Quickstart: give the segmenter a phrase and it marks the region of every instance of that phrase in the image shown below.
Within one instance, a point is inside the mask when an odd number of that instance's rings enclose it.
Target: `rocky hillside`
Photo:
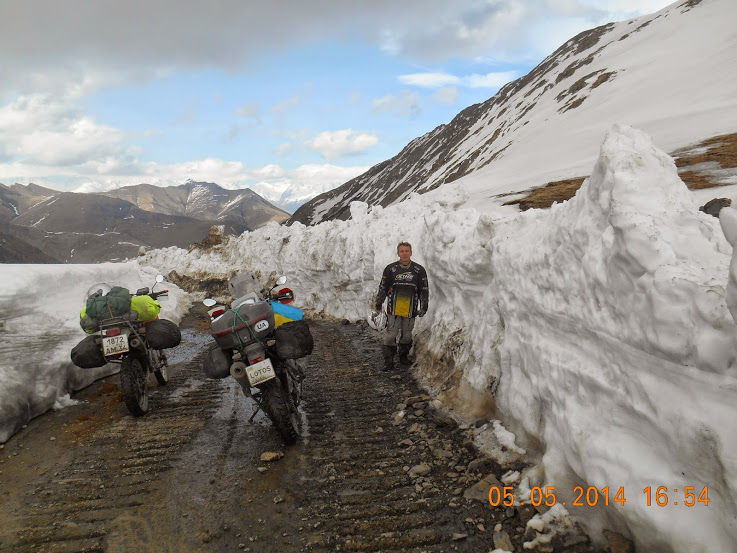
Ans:
[[[289,214],[273,205],[250,189],[234,190],[226,190],[214,183],[189,181],[185,184],[171,187],[159,187],[147,184],[124,187],[104,193],[105,196],[126,200],[145,211],[171,215],[185,216],[205,220],[224,221],[229,220],[240,224],[251,231],[273,221],[282,222],[288,219]]]
[[[137,256],[140,248],[187,247],[204,239],[212,226],[223,226],[223,234],[238,234],[261,227],[271,221],[284,221],[289,216],[250,190],[228,191],[212,183],[198,183],[191,181],[182,186],[162,188],[145,184],[128,187],[102,194],[86,194],[64,193],[33,184],[7,186],[0,184],[0,263],[40,263],[57,262],[92,263],[104,261],[117,261]]]
[[[0,183],[0,222],[8,222],[20,215],[24,213],[34,205],[59,193],[58,191],[53,190],[34,184],[30,184],[26,186],[15,184],[11,186],[6,186]]]
[[[475,173],[489,177],[482,186],[505,185],[507,194],[520,181],[519,191],[544,186],[548,181],[535,181],[535,171],[544,166],[560,180],[580,177],[597,155],[589,146],[599,144],[607,126],[619,121],[640,126],[680,148],[688,144],[675,142],[681,137],[701,132],[700,140],[729,130],[724,113],[705,121],[697,111],[699,105],[725,105],[725,73],[735,82],[737,67],[724,52],[725,45],[737,46],[734,32],[713,23],[737,15],[734,5],[728,0],[690,0],[676,3],[655,14],[591,29],[570,39],[525,76],[505,85],[496,95],[485,102],[465,108],[453,120],[410,142],[400,153],[332,191],[320,195],[297,210],[290,220],[312,225],[327,220],[349,218],[349,202],[358,200],[383,207],[401,201],[414,192],[421,194]],[[688,117],[692,117],[704,130],[689,128]],[[735,111],[733,96],[729,112]],[[709,81],[716,85],[710,90]]]

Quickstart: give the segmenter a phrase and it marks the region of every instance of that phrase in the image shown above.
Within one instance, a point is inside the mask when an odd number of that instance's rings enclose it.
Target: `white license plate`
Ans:
[[[250,386],[255,386],[276,377],[276,375],[271,362],[268,358],[264,360],[247,367],[247,375]]]
[[[125,333],[117,336],[105,337],[103,339],[103,351],[105,356],[110,356],[130,351],[129,350],[128,336]]]

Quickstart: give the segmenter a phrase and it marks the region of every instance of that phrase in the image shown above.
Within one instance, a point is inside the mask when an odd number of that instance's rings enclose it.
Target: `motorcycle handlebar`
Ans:
[[[164,290],[160,292],[152,292],[148,294],[151,298],[155,300],[161,297],[168,297],[168,290]]]

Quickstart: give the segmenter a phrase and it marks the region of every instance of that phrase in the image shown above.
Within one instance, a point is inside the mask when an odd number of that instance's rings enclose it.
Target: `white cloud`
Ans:
[[[402,75],[398,77],[398,80],[404,84],[429,88],[436,88],[451,85],[456,85],[461,82],[461,78],[445,73],[418,73],[414,74]]]
[[[484,88],[497,89],[520,76],[516,71],[508,71],[506,72],[494,72],[483,75],[474,74],[462,78],[463,83],[470,88]]]
[[[254,171],[253,174],[259,178],[265,179],[267,178],[271,179],[283,177],[287,172],[280,166],[274,164],[270,164]]]
[[[0,108],[0,150],[9,161],[33,165],[48,166],[52,165],[64,167],[83,163],[90,159],[105,159],[111,157],[128,158],[135,151],[123,144],[124,134],[118,130],[95,122],[92,118],[82,115],[61,99],[56,99],[46,95],[37,94],[18,98],[13,102]]]
[[[318,134],[314,139],[306,141],[305,144],[309,147],[320,152],[327,160],[332,160],[347,155],[360,153],[374,147],[379,141],[377,135],[366,133],[362,133],[349,129],[334,131],[325,131]]]
[[[236,112],[240,116],[253,119],[260,120],[261,109],[258,103],[254,102],[246,102],[237,109]]]
[[[415,92],[411,92],[403,89],[398,96],[393,95],[389,95],[376,99],[372,100],[372,111],[379,113],[387,113],[413,117],[419,115],[421,108],[419,104],[419,95]]]
[[[463,86],[469,88],[484,88],[497,89],[519,76],[516,71],[508,71],[506,72],[493,72],[483,75],[475,74],[459,77],[451,74],[443,73],[418,73],[398,76],[398,80],[404,84],[427,88],[437,88],[451,85],[454,86]]]
[[[434,92],[432,96],[433,100],[441,104],[451,105],[455,104],[457,100],[459,95],[457,87],[445,87],[439,89]]]

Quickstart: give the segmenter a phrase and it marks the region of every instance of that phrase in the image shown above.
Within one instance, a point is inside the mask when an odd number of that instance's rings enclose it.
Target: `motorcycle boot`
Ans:
[[[382,370],[386,371],[390,371],[394,369],[394,357],[397,351],[397,346],[392,346],[382,345],[382,351],[384,362]]]
[[[409,354],[412,346],[411,342],[407,344],[400,343],[399,346],[400,364],[407,366],[414,364],[414,359]]]

